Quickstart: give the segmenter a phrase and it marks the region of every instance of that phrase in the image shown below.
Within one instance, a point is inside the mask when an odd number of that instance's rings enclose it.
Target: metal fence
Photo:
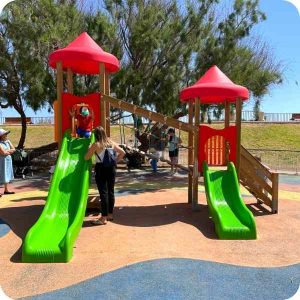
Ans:
[[[54,124],[54,117],[31,117],[32,124]]]
[[[28,124],[39,125],[53,125],[54,123],[54,117],[30,117],[31,122]],[[12,124],[17,125],[21,125],[21,119],[18,118],[19,120],[13,123],[12,122],[10,123],[7,122],[6,117],[0,117],[0,125],[7,125]]]
[[[251,154],[255,156],[260,158],[263,164],[267,165],[270,168],[276,171],[282,172],[286,171],[287,172],[291,172],[296,174],[300,174],[300,151],[277,150],[261,149],[247,149]]]
[[[264,113],[264,120],[267,122],[291,122],[292,117],[292,113]]]
[[[262,163],[267,166],[271,169],[280,172],[288,172],[300,175],[300,151],[277,150],[261,149],[247,149],[251,154],[261,159]],[[40,153],[40,156],[36,152],[34,156],[38,155],[33,161],[33,165],[43,165],[44,167],[48,166],[53,165],[56,159],[58,154],[58,150],[50,151],[50,149],[48,153]],[[183,165],[188,165],[188,150],[182,147],[179,152],[179,163]],[[161,154],[163,157],[168,159],[168,149],[166,148]],[[26,149],[30,158],[31,153],[34,149]],[[163,165],[165,163],[159,163]]]

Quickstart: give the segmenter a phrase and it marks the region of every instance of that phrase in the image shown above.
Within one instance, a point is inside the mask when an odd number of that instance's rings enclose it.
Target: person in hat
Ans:
[[[14,178],[12,161],[11,154],[15,152],[15,149],[11,142],[8,140],[7,135],[11,132],[3,129],[0,129],[0,184],[4,184],[4,194],[14,194],[14,192],[8,190],[8,185]],[[0,194],[0,198],[2,196],[1,192]]]

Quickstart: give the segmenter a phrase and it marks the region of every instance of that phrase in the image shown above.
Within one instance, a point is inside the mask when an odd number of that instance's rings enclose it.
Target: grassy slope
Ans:
[[[242,124],[242,145],[247,148],[256,149],[273,149],[296,150],[300,150],[300,124]],[[53,126],[28,126],[27,136],[25,144],[26,148],[30,148],[48,144],[53,142],[54,130]],[[21,126],[3,126],[4,129],[12,130],[9,137],[13,144],[17,145],[21,130]],[[112,138],[118,142],[120,142],[119,126],[117,126],[112,128]],[[183,140],[183,144],[187,146],[187,135],[182,131],[181,136]],[[132,136],[132,132],[129,128],[125,128],[126,135],[127,139]]]

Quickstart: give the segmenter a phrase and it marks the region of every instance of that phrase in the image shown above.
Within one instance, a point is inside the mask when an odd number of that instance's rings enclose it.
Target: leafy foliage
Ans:
[[[265,20],[266,16],[259,8],[259,0],[235,0],[228,14],[221,11],[222,0],[201,0],[187,1],[183,8],[176,0],[103,0],[102,8],[91,11],[79,8],[82,1],[70,0],[18,0],[7,6],[0,19],[0,104],[2,108],[13,107],[24,117],[24,103],[35,110],[51,104],[56,96],[54,73],[48,66],[48,55],[55,49],[64,47],[83,31],[87,31],[91,36],[104,50],[114,54],[120,59],[122,69],[112,77],[111,90],[120,98],[135,104],[150,108],[165,114],[180,116],[186,114],[186,107],[178,101],[178,94],[181,89],[193,83],[212,65],[218,65],[234,82],[248,87],[258,106],[263,95],[269,92],[271,85],[282,82],[282,68],[266,45],[261,41],[251,35],[251,31],[256,24]],[[94,76],[76,76],[74,84],[75,94],[86,94],[98,89],[98,79]],[[220,115],[222,107],[216,105],[213,109],[215,115]],[[204,113],[208,107],[202,106]]]

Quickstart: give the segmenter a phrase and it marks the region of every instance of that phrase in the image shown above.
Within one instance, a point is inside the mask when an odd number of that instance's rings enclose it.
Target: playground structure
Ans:
[[[248,92],[246,88],[235,85],[214,65],[196,84],[183,90],[180,95],[181,101],[188,101],[189,123],[185,123],[110,96],[109,74],[119,70],[119,61],[112,55],[103,51],[87,34],[83,33],[65,48],[52,53],[49,58],[49,65],[57,70],[57,98],[55,119],[57,140],[60,146],[60,153],[45,207],[38,221],[29,231],[23,243],[22,262],[68,262],[72,257],[73,246],[82,224],[88,195],[90,161],[85,161],[83,157],[89,145],[94,139],[93,134],[90,139],[74,138],[70,135],[71,119],[68,112],[73,105],[87,104],[94,112],[94,127],[101,125],[110,137],[110,111],[111,107],[120,109],[179,130],[188,132],[188,166],[176,165],[180,168],[188,172],[188,201],[196,211],[198,204],[198,184],[201,171],[204,175],[209,211],[215,223],[216,231],[220,238],[231,239],[256,239],[255,223],[252,215],[243,202],[239,190],[238,178],[257,199],[261,203],[270,206],[273,212],[277,212],[278,198],[278,175],[269,171],[241,146],[241,118],[242,100],[248,99]],[[200,124],[200,103],[216,103],[225,102],[225,129],[216,130]],[[73,95],[73,76],[75,74],[99,75],[99,92],[82,97]],[[236,126],[229,126],[230,103],[236,103]],[[208,165],[227,166],[227,170],[209,170]],[[67,76],[67,92],[64,92],[63,79],[64,71]],[[267,182],[261,176],[261,172],[267,176]],[[151,158],[151,154],[144,153]]]

